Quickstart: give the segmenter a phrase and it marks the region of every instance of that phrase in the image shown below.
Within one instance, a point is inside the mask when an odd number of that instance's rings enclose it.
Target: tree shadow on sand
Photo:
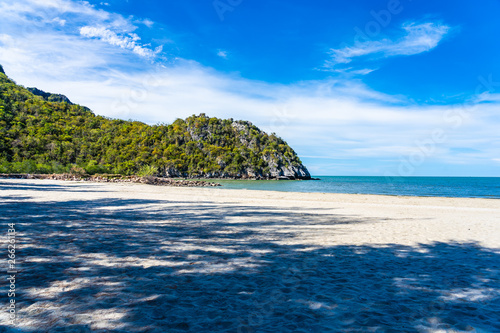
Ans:
[[[0,214],[16,222],[20,259],[17,286],[18,332],[347,332],[418,332],[436,329],[485,332],[500,331],[500,312],[499,253],[472,243],[436,243],[412,247],[393,244],[383,247],[367,246],[334,246],[312,247],[297,239],[296,231],[319,233],[318,228],[327,228],[333,237],[342,237],[344,224],[376,222],[381,220],[286,209],[204,203],[200,205],[178,201],[109,199],[97,201],[30,201],[28,197],[0,203]],[[3,325],[0,331],[10,331],[12,327]]]
[[[67,185],[45,183],[45,180],[41,180],[40,182],[28,182],[24,183],[4,181],[0,180],[0,191],[7,190],[21,190],[44,191],[42,192],[51,191],[80,192],[101,192],[99,188],[93,187],[88,187],[93,183],[78,182],[80,183],[72,182]]]

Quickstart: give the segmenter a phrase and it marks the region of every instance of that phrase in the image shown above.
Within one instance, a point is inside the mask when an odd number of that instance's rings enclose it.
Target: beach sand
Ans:
[[[0,331],[35,332],[377,332],[500,332],[500,200],[459,198],[410,197],[233,190],[214,188],[179,188],[120,183],[116,184],[33,180],[0,180],[0,209],[6,258],[7,222],[15,222],[17,234],[16,325],[9,325],[6,310],[0,314]],[[6,307],[8,301],[5,286],[2,296]]]

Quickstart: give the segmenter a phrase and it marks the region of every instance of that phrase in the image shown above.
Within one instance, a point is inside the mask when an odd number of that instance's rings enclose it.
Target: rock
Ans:
[[[110,175],[99,175],[87,176],[87,177],[68,174],[50,174],[52,175],[44,174],[0,174],[0,178],[7,179],[49,179],[54,180],[77,181],[100,182],[130,182],[161,186],[193,187],[220,186],[220,184],[198,180],[195,181],[191,180],[174,180],[176,179],[148,176],[144,177],[134,176]]]
[[[69,104],[73,104],[65,95],[48,93],[37,88],[27,88],[28,92],[29,91],[35,95],[40,96],[45,100],[51,102],[64,102]]]

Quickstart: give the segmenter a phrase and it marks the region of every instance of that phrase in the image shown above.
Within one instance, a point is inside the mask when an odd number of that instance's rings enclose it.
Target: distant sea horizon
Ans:
[[[399,177],[371,176],[312,176],[320,180],[234,180],[214,180],[222,185],[221,189],[239,189],[272,191],[295,192],[362,194],[401,196],[434,197],[448,197],[481,198],[500,199],[500,177],[461,177],[421,176]]]

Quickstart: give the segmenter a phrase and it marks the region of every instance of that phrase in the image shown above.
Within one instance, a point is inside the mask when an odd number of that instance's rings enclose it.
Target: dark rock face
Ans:
[[[270,170],[270,178],[284,179],[288,179],[292,180],[297,179],[302,179],[306,180],[311,178],[311,176],[307,169],[304,165],[295,163],[285,156],[281,155],[273,154],[275,155],[264,155],[264,160],[268,163]]]
[[[5,70],[3,68],[1,64],[0,66],[0,73],[5,74],[7,74],[3,71]]]
[[[43,91],[37,88],[28,88],[26,89],[35,95],[40,96],[47,101],[52,102],[64,102],[69,104],[73,104],[65,95],[59,94],[54,94]]]
[[[272,179],[287,179],[291,180],[300,179],[310,179],[311,177],[306,167],[299,162],[295,152],[288,156],[274,152],[267,153],[263,152],[262,159],[267,163],[269,170],[267,173],[260,172],[254,168],[247,168],[245,173],[242,174],[240,178]],[[239,140],[248,147],[252,149],[255,148],[256,144],[251,138],[249,134],[253,124],[247,121],[235,121],[232,125],[239,134]]]

